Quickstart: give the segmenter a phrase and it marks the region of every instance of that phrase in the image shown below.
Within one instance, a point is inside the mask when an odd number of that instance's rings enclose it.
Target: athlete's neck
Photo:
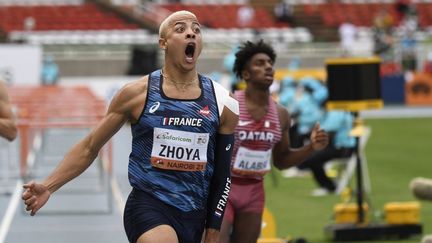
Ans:
[[[252,103],[259,105],[268,105],[268,100],[270,96],[270,93],[268,89],[266,90],[259,89],[251,87],[252,86],[247,86],[245,92],[246,98]]]
[[[171,82],[176,83],[183,84],[196,81],[197,77],[197,73],[195,69],[190,70],[186,71],[183,71],[165,66],[161,70],[163,76],[171,81]]]

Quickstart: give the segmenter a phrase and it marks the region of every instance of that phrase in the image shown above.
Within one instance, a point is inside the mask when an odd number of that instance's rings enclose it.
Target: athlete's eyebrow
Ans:
[[[174,23],[174,27],[175,26],[179,24],[186,25],[186,22],[182,21],[177,21]],[[201,26],[198,22],[194,21],[193,20],[192,25],[196,25]]]

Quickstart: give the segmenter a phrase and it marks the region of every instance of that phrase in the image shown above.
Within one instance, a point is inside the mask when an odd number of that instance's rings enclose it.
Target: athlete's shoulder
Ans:
[[[137,105],[144,102],[147,93],[148,81],[148,77],[144,76],[138,80],[130,82],[124,85],[116,94],[111,102],[110,106],[113,108],[125,111],[132,109]]]
[[[223,110],[225,107],[232,111],[234,114],[238,115],[239,113],[239,104],[235,96],[229,91],[220,84],[215,81],[212,80],[216,97],[217,102],[219,109],[219,115],[221,115]]]
[[[128,83],[126,84],[120,89],[119,94],[119,95],[124,97],[125,98],[131,98],[141,94],[146,93],[148,86],[148,75],[146,75],[139,79]]]

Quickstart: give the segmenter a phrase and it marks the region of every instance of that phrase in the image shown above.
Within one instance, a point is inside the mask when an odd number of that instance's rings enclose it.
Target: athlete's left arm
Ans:
[[[215,156],[215,166],[210,188],[207,205],[206,232],[204,242],[207,243],[215,243],[219,242],[219,232],[223,217],[228,198],[231,183],[230,172],[230,167],[232,151],[234,144],[234,133],[238,120],[238,102],[230,95],[228,103],[225,104],[220,119],[220,125],[217,137]]]
[[[320,128],[319,123],[315,125],[311,133],[311,143],[302,147],[298,149],[294,149],[290,147],[289,131],[291,120],[290,116],[287,110],[283,106],[278,105],[278,111],[282,132],[282,137],[280,141],[274,147],[272,152],[274,165],[279,169],[285,169],[290,167],[301,163],[305,160],[315,151],[323,149],[327,146],[328,142],[328,135],[325,131]]]

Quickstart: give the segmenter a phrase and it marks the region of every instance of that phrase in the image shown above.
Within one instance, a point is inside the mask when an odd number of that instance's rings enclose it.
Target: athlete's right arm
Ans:
[[[102,147],[122,126],[125,122],[129,120],[133,122],[139,115],[139,109],[143,107],[145,99],[147,84],[143,80],[126,85],[121,89],[113,99],[106,114],[94,129],[83,139],[70,149],[54,171],[41,183],[31,182],[23,186],[25,190],[22,197],[26,205],[26,210],[31,212],[33,216],[46,202],[53,193],[66,183],[79,175],[86,170],[97,156]]]

